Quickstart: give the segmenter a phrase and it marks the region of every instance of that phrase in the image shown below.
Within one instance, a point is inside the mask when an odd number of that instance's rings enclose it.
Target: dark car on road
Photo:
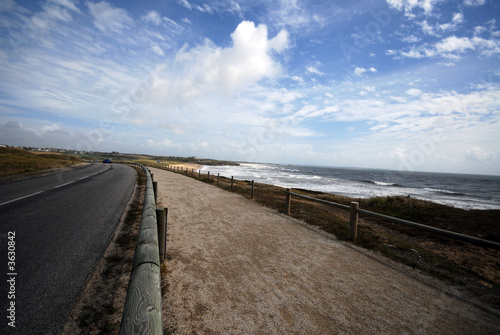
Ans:
[[[110,159],[107,159],[103,160],[103,163],[111,163],[111,160]]]

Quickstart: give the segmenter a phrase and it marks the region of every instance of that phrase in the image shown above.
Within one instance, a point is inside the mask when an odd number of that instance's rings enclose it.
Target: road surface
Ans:
[[[59,334],[76,300],[106,248],[126,207],[134,188],[136,177],[135,171],[130,167],[114,164],[92,164],[84,167],[74,168],[24,180],[0,184],[0,334]]]

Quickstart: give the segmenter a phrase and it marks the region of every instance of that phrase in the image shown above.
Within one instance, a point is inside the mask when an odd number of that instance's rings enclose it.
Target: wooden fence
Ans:
[[[165,211],[156,207],[156,194],[152,176],[143,165],[131,163],[143,169],[146,176],[146,185],[144,203],[130,279],[119,333],[123,335],[140,334],[163,334],[162,317],[161,272],[161,263],[165,257],[165,242],[166,238]]]
[[[188,175],[195,176],[195,169],[193,168],[190,169],[186,167],[186,168],[173,165],[158,163],[145,163],[149,166],[153,167],[167,170],[173,172],[180,173]],[[213,180],[210,178],[216,178],[217,184],[220,187],[220,174],[218,173],[216,177],[210,174],[208,170],[206,175],[208,180]],[[255,183],[253,179],[250,182],[251,191],[250,189],[250,197],[253,198],[254,196],[254,191]],[[230,188],[232,192],[234,189],[234,176],[231,176],[230,183]],[[197,169],[198,171],[198,177],[200,180],[202,176],[201,169]]]
[[[311,201],[325,204],[350,211],[349,230],[349,239],[356,242],[357,234],[358,220],[359,214],[375,217],[390,222],[418,229],[427,231],[450,238],[472,243],[484,247],[500,250],[500,243],[458,233],[430,226],[377,213],[361,209],[360,210],[358,202],[351,202],[350,206],[332,202],[291,192],[291,189],[286,189],[285,210],[286,214],[290,215],[292,196],[305,199]],[[182,168],[177,167],[164,164],[155,163],[151,165],[154,167],[166,169],[175,172],[183,172]],[[252,199],[254,195],[254,182],[252,179],[251,183],[252,187],[251,192]],[[231,192],[233,189],[234,178],[231,177]],[[198,171],[198,176],[201,177],[201,170]],[[208,179],[210,179],[210,172],[207,173]],[[192,174],[194,177],[194,169],[192,169]],[[188,174],[187,167],[185,173]]]
[[[350,239],[355,241],[357,236],[358,214],[361,214],[382,219],[386,221],[418,229],[427,231],[447,237],[472,243],[484,247],[492,248],[500,250],[500,243],[454,232],[414,222],[393,217],[370,211],[359,209],[359,202],[351,202],[350,206],[340,204],[291,192],[291,188],[286,189],[286,213],[290,215],[292,196],[301,198],[316,202],[325,204],[336,207],[345,209],[350,211],[349,234]]]

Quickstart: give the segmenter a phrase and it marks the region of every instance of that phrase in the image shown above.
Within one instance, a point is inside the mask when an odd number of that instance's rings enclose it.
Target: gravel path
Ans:
[[[179,334],[445,334],[500,334],[500,313],[489,309],[463,295],[459,292],[410,268],[393,262],[377,254],[353,246],[304,223],[257,204],[240,196],[182,175],[151,168],[159,189],[159,202],[168,208],[167,275],[163,280],[164,325]]]

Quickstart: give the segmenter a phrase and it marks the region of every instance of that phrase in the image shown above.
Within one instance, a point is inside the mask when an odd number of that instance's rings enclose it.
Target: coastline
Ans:
[[[360,223],[358,227],[358,239],[355,245],[380,253],[389,258],[425,272],[452,284],[465,287],[495,306],[500,306],[500,274],[499,267],[500,251],[478,247],[468,243],[437,236],[427,232],[397,225],[377,219],[360,216]],[[404,219],[493,241],[500,242],[500,210],[466,210],[410,197],[400,196],[376,197],[365,199],[359,199],[322,192],[294,188],[294,192],[333,202],[349,205],[350,201],[359,201],[360,208]],[[293,199],[291,216],[304,221],[342,240],[348,240],[349,212],[326,205],[312,203],[301,199]],[[234,188],[231,190],[231,179],[224,176],[220,176],[220,184],[217,183],[216,173],[211,172],[209,180],[206,172],[214,167],[207,167],[201,174],[195,173],[192,177],[206,183],[216,185],[224,190],[237,193],[246,198],[282,213],[285,207],[285,188],[278,186],[255,182],[255,194],[252,199],[250,195],[251,184],[249,180],[234,180]]]
[[[466,175],[383,170],[318,167],[275,164],[253,163],[243,163],[239,166],[203,166],[202,172],[210,171],[210,173],[240,180],[251,180],[262,183],[287,188],[307,190],[344,196],[357,199],[367,199],[375,197],[400,196],[406,196],[466,210],[487,209],[500,209],[500,177],[491,176]]]
[[[203,165],[201,165],[194,163],[183,163],[179,164],[169,164],[169,166],[176,168],[178,167],[183,169],[184,170],[188,169],[189,170],[193,169],[195,170],[199,170],[203,168]]]

